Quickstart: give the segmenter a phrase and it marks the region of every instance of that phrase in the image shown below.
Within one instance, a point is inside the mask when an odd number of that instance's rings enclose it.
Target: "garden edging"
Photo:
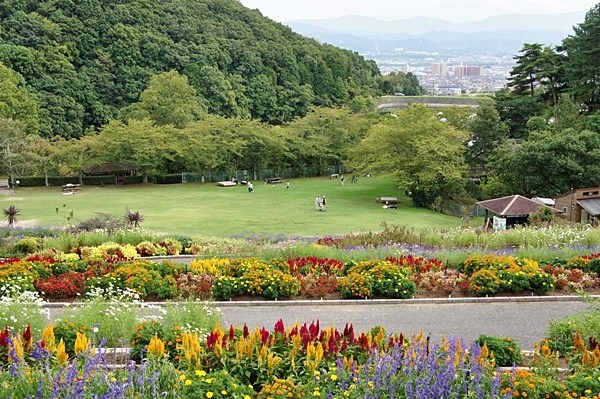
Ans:
[[[417,304],[445,304],[468,303],[533,302],[563,302],[582,301],[590,299],[599,299],[600,295],[590,295],[586,297],[575,295],[557,296],[514,296],[492,297],[464,297],[432,298],[396,299],[358,299],[314,300],[267,300],[245,301],[212,301],[208,303],[218,307],[228,307],[269,306],[313,306],[318,305],[322,306],[335,305],[367,305],[400,304],[406,305]],[[78,302],[49,302],[44,304],[44,308],[61,308],[69,306],[79,306]],[[152,306],[164,306],[165,302],[144,302],[145,305]]]

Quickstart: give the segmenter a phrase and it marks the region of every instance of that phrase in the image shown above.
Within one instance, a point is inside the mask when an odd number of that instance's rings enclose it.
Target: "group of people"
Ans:
[[[325,212],[326,198],[325,196],[317,196],[315,200],[315,206],[317,211],[321,211]]]

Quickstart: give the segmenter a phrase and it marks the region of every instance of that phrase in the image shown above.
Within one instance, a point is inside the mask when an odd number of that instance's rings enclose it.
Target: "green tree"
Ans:
[[[100,131],[97,137],[97,145],[94,151],[98,158],[104,162],[126,162],[136,165],[139,171],[143,174],[145,183],[148,179],[148,176],[154,173],[160,173],[164,170],[167,159],[172,152],[172,142],[168,139],[172,133],[173,126],[157,126],[149,119],[138,120],[130,119],[127,124],[121,121],[113,120]]]
[[[530,139],[521,146],[506,146],[495,154],[491,167],[491,175],[510,188],[512,193],[528,196],[540,196],[551,197],[569,190],[573,187],[591,187],[600,185],[600,137],[597,133],[585,130],[579,132],[573,129],[565,129],[558,132],[545,131],[532,133]]]
[[[336,166],[338,172],[342,174],[342,168],[348,158],[349,149],[356,146],[365,133],[361,131],[360,119],[352,115],[346,109],[338,110],[323,108],[315,108],[305,117],[290,124],[287,129],[300,141],[299,145],[304,148],[302,152],[306,159],[311,158],[316,162],[321,172],[331,166]]]
[[[372,170],[381,173],[394,175],[399,185],[411,187],[414,202],[419,206],[434,207],[444,201],[461,201],[466,181],[466,165],[464,159],[465,148],[463,143],[468,139],[467,133],[460,131],[436,118],[435,111],[424,105],[417,104],[384,119],[369,130],[368,135],[352,152],[352,164],[364,171]]]
[[[190,123],[183,129],[176,129],[173,133],[171,140],[176,140],[174,161],[182,170],[200,173],[204,182],[206,171],[227,169],[236,155],[240,155],[243,151],[244,143],[240,138],[235,136],[233,130],[229,127],[232,121],[216,115],[211,115],[201,120]]]
[[[501,146],[508,137],[508,130],[505,124],[501,122],[498,112],[491,102],[482,102],[477,109],[475,114],[468,124],[469,139],[467,143],[466,158],[467,164],[479,174],[487,175],[487,166],[490,155],[496,147]]]
[[[0,147],[1,155],[0,159],[2,171],[9,174],[11,184],[14,185],[16,176],[19,170],[25,163],[23,154],[26,148],[27,140],[27,136],[23,124],[8,118],[0,118]]]
[[[151,119],[155,123],[160,126],[170,125],[180,128],[185,127],[187,123],[197,119],[201,114],[201,109],[198,102],[194,88],[189,84],[186,76],[182,76],[176,71],[172,71],[161,74],[152,77],[149,86],[140,96],[140,101],[129,106],[122,110],[120,114],[124,120],[131,119],[136,119],[141,120],[147,118]]]
[[[539,116],[543,114],[547,108],[539,99],[537,96],[532,97],[527,95],[518,95],[504,91],[499,91],[494,94],[495,106],[500,116],[501,120],[506,124],[509,129],[509,137],[515,139],[527,139],[528,133],[526,126],[529,119],[535,116]]]
[[[0,61],[0,118],[12,119],[14,121],[20,123],[25,133],[30,134],[34,134],[38,132],[39,127],[38,104],[35,96],[29,93],[25,86],[25,83],[21,76],[5,66]]]
[[[574,34],[564,39],[562,45],[559,49],[565,52],[563,67],[570,92],[578,102],[582,102],[587,107],[586,111],[593,112],[600,109],[600,48],[597,43],[600,42],[600,4],[596,4],[585,16],[584,22],[574,27]]]
[[[543,48],[541,44],[537,43],[525,43],[520,51],[520,55],[513,57],[516,62],[515,67],[511,70],[507,85],[516,95],[528,95],[532,97],[535,95],[535,89],[541,78],[540,73],[541,69],[539,61],[543,52]]]
[[[52,175],[58,175],[58,160],[56,155],[60,148],[62,143],[60,143],[61,139],[58,137],[53,141],[37,136],[32,135],[28,137],[25,155],[31,165],[31,174],[44,176],[46,186],[49,186],[48,177]]]
[[[450,107],[438,110],[437,116],[440,121],[446,122],[457,129],[463,131],[468,131],[469,127],[470,121],[474,114],[472,109],[469,107],[460,107],[456,105],[453,105]]]

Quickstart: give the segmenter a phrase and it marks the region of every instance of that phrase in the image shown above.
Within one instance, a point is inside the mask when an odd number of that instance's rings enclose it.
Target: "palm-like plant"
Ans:
[[[7,209],[3,209],[4,216],[5,216],[8,223],[8,226],[12,227],[17,221],[17,216],[20,215],[20,210],[13,205],[10,205]]]
[[[128,210],[130,209],[126,209],[125,214],[125,220],[129,227],[131,227],[138,228],[140,223],[144,220],[144,218],[142,214],[138,211],[132,212]]]

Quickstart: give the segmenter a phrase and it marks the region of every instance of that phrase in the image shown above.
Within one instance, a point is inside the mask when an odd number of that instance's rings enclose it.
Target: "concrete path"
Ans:
[[[542,339],[551,319],[557,320],[584,310],[589,309],[589,304],[580,300],[554,301],[517,301],[507,302],[503,301],[438,303],[416,300],[412,303],[384,302],[367,301],[341,305],[335,304],[320,305],[315,303],[298,305],[283,302],[278,305],[266,304],[242,306],[224,303],[220,305],[224,322],[240,326],[245,323],[251,328],[264,326],[271,330],[277,320],[282,319],[287,327],[297,321],[309,323],[319,319],[321,326],[334,326],[342,330],[347,322],[353,324],[356,332],[366,331],[376,325],[384,326],[388,333],[394,332],[409,335],[422,331],[426,334],[431,334],[432,342],[439,342],[443,336],[447,338],[457,336],[473,341],[481,334],[512,337],[520,344],[523,350],[533,350],[534,344]]]
[[[264,327],[271,331],[279,319],[283,320],[286,326],[291,326],[297,321],[309,324],[318,319],[322,327],[334,326],[339,329],[343,329],[346,323],[352,324],[356,332],[364,332],[377,325],[383,326],[388,333],[402,333],[409,336],[422,331],[426,334],[430,334],[433,343],[439,343],[442,337],[461,337],[469,341],[476,339],[481,334],[502,336],[514,338],[524,350],[533,350],[535,342],[539,342],[544,336],[549,320],[562,318],[590,308],[590,304],[579,297],[549,297],[471,298],[394,300],[302,301],[286,301],[216,302],[215,305],[221,309],[223,323],[242,327],[245,322],[251,330],[257,327]],[[63,304],[53,303],[48,305],[52,319],[60,318]]]

